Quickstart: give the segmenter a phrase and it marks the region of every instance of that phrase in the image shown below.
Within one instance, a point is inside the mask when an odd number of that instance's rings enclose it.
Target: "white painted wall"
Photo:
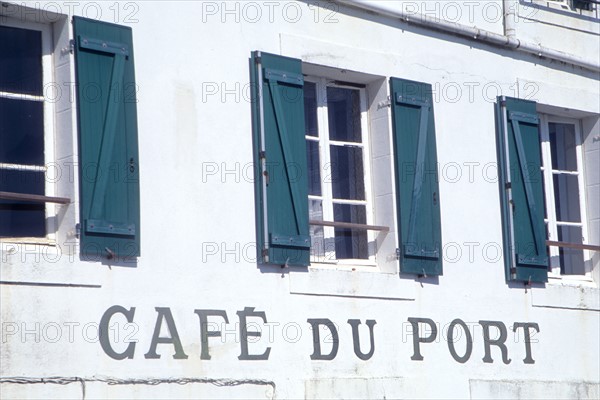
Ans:
[[[587,169],[597,169],[599,94],[597,73],[414,27],[387,18],[329,3],[316,7],[303,2],[254,3],[263,14],[258,22],[247,3],[199,2],[77,3],[29,2],[31,19],[46,12],[89,16],[99,6],[102,21],[125,23],[133,28],[137,76],[142,230],[142,255],[134,268],[81,262],[77,255],[56,257],[48,246],[30,247],[3,242],[0,256],[2,324],[0,367],[2,398],[69,397],[95,397],[324,398],[338,397],[491,398],[598,398],[599,391],[600,317],[597,252],[594,282],[559,281],[530,288],[505,283],[503,261],[495,251],[502,242],[499,196],[495,175],[496,152],[493,102],[498,94],[531,99],[577,118],[585,117]],[[393,264],[382,262],[377,270],[338,270],[317,266],[304,270],[258,269],[255,260],[254,186],[247,169],[252,162],[251,107],[245,87],[249,82],[248,60],[253,49],[302,59],[305,63],[362,73],[375,102],[370,106],[371,125],[379,136],[390,109],[376,109],[390,76],[432,83],[434,90],[443,239],[445,243],[444,275],[438,279],[398,276]],[[125,318],[119,317],[119,351],[126,349],[124,334],[137,341],[134,359],[118,361],[106,356],[96,338],[97,325],[105,311],[112,306],[136,307],[134,325],[124,327]],[[159,360],[145,359],[156,321],[155,307],[170,307],[188,360],[173,360],[171,345],[158,346]],[[271,347],[268,361],[241,361],[237,312],[249,306],[265,312],[269,325],[260,324],[263,336],[249,347],[256,355]],[[329,318],[339,326],[340,350],[334,361],[311,361],[313,346],[308,318]],[[209,338],[211,360],[200,360],[199,321],[194,309],[226,310],[229,320],[223,339]],[[449,323],[457,317],[473,326],[473,354],[464,365],[452,360],[445,337]],[[483,363],[484,349],[480,320],[502,321],[509,329],[508,350],[511,364],[503,364],[497,347],[492,350],[493,363]],[[409,317],[430,318],[440,324],[439,341],[421,345],[424,361],[414,361]],[[360,319],[362,351],[368,349],[366,319],[376,320],[374,357],[363,362],[354,355],[349,319]],[[531,346],[535,364],[524,364],[525,342],[510,330],[514,322],[536,322],[541,327]],[[559,27],[547,46],[590,55],[588,47],[571,46],[573,31]],[[588,181],[588,215],[598,245],[597,181]],[[32,383],[48,377],[83,378],[66,385]],[[490,23],[479,17],[475,24],[502,34],[502,21]],[[65,237],[74,229],[72,217],[63,219],[58,237]],[[516,33],[538,38],[541,31],[518,23]],[[188,379],[182,384],[147,385],[149,379]],[[56,136],[70,145],[75,129],[56,129]],[[377,224],[396,225],[392,214],[377,214]],[[138,385],[108,385],[136,379],[146,382]],[[64,212],[76,218],[76,202]],[[559,24],[572,26],[572,18],[564,15]],[[66,36],[54,36],[59,44]]]

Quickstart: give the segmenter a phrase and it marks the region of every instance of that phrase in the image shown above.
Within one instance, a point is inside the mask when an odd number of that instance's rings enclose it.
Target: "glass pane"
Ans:
[[[574,175],[554,174],[553,177],[554,181],[555,203],[556,213],[558,221],[569,222],[581,222],[579,198],[578,177]]]
[[[8,163],[30,165],[44,165],[43,117],[43,103],[41,102],[0,98],[0,163]]]
[[[331,179],[333,195],[334,199],[359,200],[365,200],[364,170],[363,165],[363,151],[361,147],[341,146],[330,145],[331,169]]]
[[[327,94],[328,113],[329,127],[329,134],[330,140],[361,143],[362,141],[360,114],[360,92],[357,90],[332,87],[327,87]]]
[[[367,232],[363,230],[341,229],[335,227],[335,251],[337,259],[368,259],[368,243]],[[346,222],[362,224],[366,224],[366,207],[361,205],[334,204],[334,222]]]
[[[8,200],[0,200],[0,237],[44,237],[46,233],[45,230],[45,208],[44,204],[38,204]],[[37,172],[6,170],[0,169],[0,191],[44,195],[44,172]]]
[[[0,91],[37,95],[42,95],[42,55],[41,32],[37,31],[1,26],[0,27]]]
[[[561,274],[574,275],[585,275],[585,267],[583,254],[583,250],[560,247],[559,249],[561,270]],[[582,228],[578,227],[558,226],[558,238],[560,242],[579,244],[582,244]]]
[[[317,108],[316,85],[315,83],[305,81],[304,88],[304,96],[305,118],[305,123],[306,135],[309,136],[318,137],[318,129]]]
[[[324,237],[324,228],[321,226],[316,226],[310,225],[311,247],[311,260],[317,262],[321,262],[325,261],[325,255],[326,253]],[[309,220],[323,221],[323,208],[321,200],[313,200],[309,199]]]
[[[554,170],[573,171],[577,171],[576,147],[575,132],[575,128],[573,124],[549,123],[549,135],[551,147],[552,161],[552,167]]]
[[[309,195],[314,195],[319,196],[322,194],[321,187],[320,161],[319,152],[319,143],[311,140],[307,140],[307,161],[308,169]]]

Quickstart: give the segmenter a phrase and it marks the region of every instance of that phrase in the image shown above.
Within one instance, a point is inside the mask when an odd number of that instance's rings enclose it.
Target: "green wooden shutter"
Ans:
[[[300,60],[259,52],[253,52],[251,62],[251,68],[253,95],[254,161],[260,171],[257,177],[255,190],[256,194],[257,236],[258,259],[259,263],[282,265],[309,266],[310,240],[308,218],[308,185],[305,134],[303,88],[304,82]]]
[[[391,94],[396,180],[399,254],[401,272],[423,275],[442,275],[442,258],[440,212],[435,128],[431,85],[423,83],[393,78],[390,80]]]
[[[507,280],[527,282],[546,282],[548,273],[548,258],[545,244],[546,236],[544,218],[544,204],[540,156],[539,121],[535,102],[511,98],[499,97],[496,105],[497,143],[499,170],[499,179],[503,226],[504,255]]]
[[[74,17],[75,50],[79,139],[80,213],[81,254],[84,259],[91,259],[140,256],[140,221],[137,123],[132,33],[130,28],[83,18]]]

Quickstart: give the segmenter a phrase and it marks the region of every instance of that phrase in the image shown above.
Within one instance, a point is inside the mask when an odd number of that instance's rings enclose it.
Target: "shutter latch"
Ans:
[[[110,248],[106,247],[105,250],[107,253],[107,259],[109,259],[110,260],[115,258],[115,253]]]

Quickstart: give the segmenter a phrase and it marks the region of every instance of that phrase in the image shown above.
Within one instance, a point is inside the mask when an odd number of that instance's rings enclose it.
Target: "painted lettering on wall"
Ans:
[[[376,347],[375,332],[376,320],[368,319],[363,322],[359,319],[347,319],[347,325],[337,325],[329,318],[308,318],[306,321],[312,332],[313,353],[309,355],[311,360],[330,361],[335,359],[339,350],[341,329],[350,329],[354,353],[357,358],[364,361],[371,359],[375,353]],[[149,347],[143,356],[147,359],[159,359],[169,351],[173,359],[180,360],[188,359],[189,355],[184,352],[179,333],[170,308],[166,307],[155,307],[156,317]],[[268,321],[265,311],[256,311],[254,307],[246,307],[236,313],[239,323],[239,333],[240,353],[237,359],[247,361],[269,359],[272,348],[267,345],[259,351],[249,349],[250,338],[260,338],[263,334],[256,330],[250,330],[249,318],[255,326],[257,320],[267,325]],[[511,362],[506,344],[508,336],[507,326],[502,321],[479,320],[478,324],[482,330],[482,339],[484,356],[481,360],[485,363],[494,363],[494,356],[508,366]],[[128,323],[134,323],[136,308],[116,305],[106,310],[101,318],[99,326],[99,342],[106,355],[116,360],[133,359],[136,354],[136,343],[131,341],[122,352],[116,351],[111,343],[109,332],[112,318],[118,315],[124,316]],[[471,358],[474,344],[472,330],[463,320],[456,318],[447,326],[446,339],[449,354],[457,363],[467,363]],[[409,317],[407,321],[411,328],[413,355],[409,358],[414,361],[424,361],[427,347],[438,341],[440,333],[437,325],[432,319]],[[193,313],[198,316],[201,349],[199,357],[203,360],[211,360],[209,338],[222,338],[223,332],[217,329],[209,329],[209,316],[213,322],[217,320],[229,325],[229,318],[225,310],[196,309]],[[512,326],[513,334],[522,333],[525,353],[524,364],[535,364],[531,346],[533,334],[540,332],[539,324],[530,322],[514,322]],[[457,350],[455,338],[464,336],[465,340],[464,349]],[[327,338],[332,347],[326,350],[322,348],[324,331],[328,331]],[[368,332],[368,340],[363,340],[363,345],[369,342],[368,348],[362,348],[360,337]],[[381,334],[398,334],[398,332],[381,332]]]

